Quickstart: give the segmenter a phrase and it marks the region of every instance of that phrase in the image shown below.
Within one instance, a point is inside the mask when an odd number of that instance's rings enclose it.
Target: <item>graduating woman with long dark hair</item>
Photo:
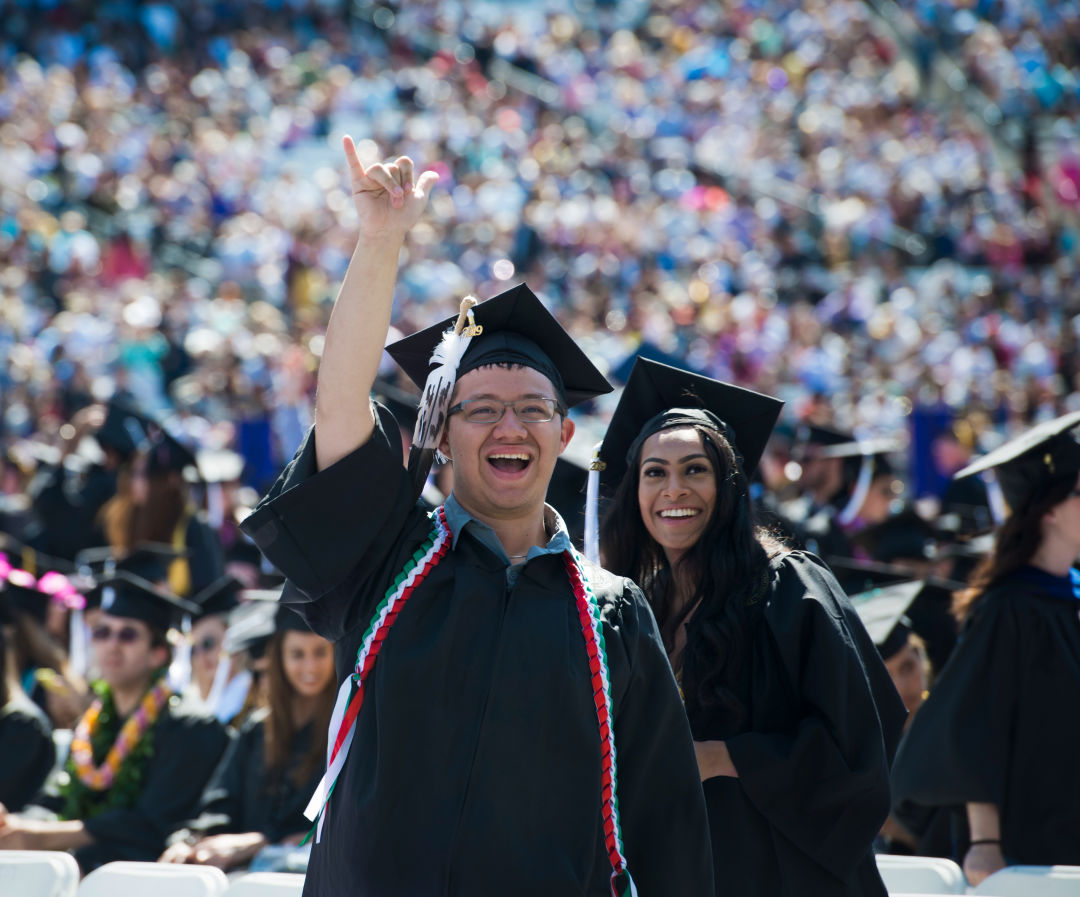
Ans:
[[[782,405],[775,399],[639,358],[599,451],[604,477],[616,485],[599,537],[605,567],[638,581],[650,601],[683,693],[694,740],[708,809],[718,893],[773,896],[886,895],[870,847],[889,810],[888,766],[906,714],[872,643],[829,570],[815,556],[787,549],[756,523],[747,474],[755,468]]]
[[[198,818],[169,839],[172,844],[162,857],[162,861],[213,865],[227,870],[247,865],[267,844],[298,844],[310,826],[303,812],[322,775],[326,754],[326,738],[337,688],[332,643],[312,632],[294,611],[279,605],[273,619],[274,631],[267,646],[267,707],[254,712],[242,726],[201,796]]]
[[[1010,862],[1028,865],[1080,864],[1080,769],[1076,761],[1080,735],[1080,605],[1074,564],[1080,552],[1080,445],[1072,432],[1080,423],[1080,411],[1036,426],[960,471],[957,478],[993,469],[1010,510],[997,532],[993,551],[972,573],[967,590],[957,593],[954,609],[962,625],[960,641],[900,745],[893,778],[898,818],[911,824],[930,807],[957,807],[965,810],[971,837],[957,836],[956,856],[973,886]]]

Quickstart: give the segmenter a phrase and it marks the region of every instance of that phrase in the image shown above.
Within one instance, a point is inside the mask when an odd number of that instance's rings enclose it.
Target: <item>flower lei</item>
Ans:
[[[450,547],[450,533],[443,508],[439,507],[432,514],[433,529],[388,588],[375,612],[358,650],[354,671],[341,684],[330,725],[327,752],[327,769],[305,811],[305,817],[315,822],[316,841],[320,839],[326,816],[326,806],[333,791],[352,742],[356,719],[363,702],[365,682],[391,626],[416,587],[444,557]],[[612,869],[610,884],[612,897],[637,897],[636,886],[628,870],[623,848],[617,793],[616,752],[613,725],[614,716],[606,648],[597,600],[588,582],[578,552],[564,551],[564,560],[574,595],[589,664],[599,733],[601,770],[601,815],[606,847]]]
[[[105,682],[95,683],[94,689],[98,697],[80,720],[73,735],[70,754],[66,767],[66,780],[59,789],[64,802],[61,818],[83,819],[109,809],[133,806],[138,797],[147,764],[152,755],[152,739],[148,736],[172,694],[163,677],[159,675],[136,709],[121,726],[111,690]],[[95,758],[103,758],[96,765]]]

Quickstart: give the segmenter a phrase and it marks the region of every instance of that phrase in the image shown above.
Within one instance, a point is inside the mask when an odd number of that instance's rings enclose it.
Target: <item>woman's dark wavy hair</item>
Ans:
[[[697,586],[688,603],[677,615],[672,606],[675,596],[675,577],[664,551],[645,528],[638,503],[641,446],[629,461],[628,470],[605,512],[601,529],[601,551],[605,566],[613,572],[630,577],[642,587],[662,632],[673,632],[700,597],[701,605],[687,629],[687,641],[682,662],[682,685],[688,713],[722,708],[732,726],[738,727],[745,721],[747,710],[731,685],[747,660],[748,635],[760,617],[769,583],[769,558],[782,548],[768,531],[757,528],[746,478],[728,440],[711,428],[696,426],[717,479],[716,507],[700,540],[680,559],[679,566]]]
[[[1048,486],[1029,497],[1027,501],[1012,511],[998,530],[991,553],[978,564],[969,576],[967,588],[953,595],[952,613],[961,624],[974,612],[985,592],[1030,562],[1042,542],[1041,518],[1049,511],[1066,500],[1076,487],[1076,471],[1071,468],[1068,473],[1055,477]]]

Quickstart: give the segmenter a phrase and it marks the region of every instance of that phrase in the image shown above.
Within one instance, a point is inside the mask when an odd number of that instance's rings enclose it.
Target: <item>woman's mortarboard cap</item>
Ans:
[[[150,417],[139,411],[128,400],[118,398],[107,401],[104,422],[93,436],[103,448],[111,448],[124,457],[128,457],[145,447],[151,433],[159,427]]]
[[[883,659],[888,660],[906,645],[912,624],[906,615],[923,590],[925,584],[921,581],[910,581],[875,587],[870,590],[851,597],[851,602]]]
[[[1080,412],[1072,412],[1036,426],[979,458],[955,474],[956,479],[993,469],[1009,507],[1014,511],[1032,498],[1042,494],[1050,484],[1060,479],[1075,478],[1080,474],[1080,445],[1069,431],[1080,425]]]
[[[194,452],[169,433],[160,428],[156,433],[152,435],[145,449],[147,459],[146,470],[148,474],[168,472],[182,472],[189,467],[198,470],[198,463]]]
[[[192,596],[189,600],[200,608],[198,616],[203,617],[218,614],[226,614],[239,605],[239,595],[242,588],[240,581],[231,575],[226,575],[211,583],[198,593]]]
[[[600,449],[603,479],[614,490],[626,472],[628,452],[648,424],[660,415],[673,409],[702,409],[711,413],[729,428],[734,450],[741,456],[744,474],[748,477],[756,467],[784,403],[778,399],[640,357],[636,362],[609,425]],[[655,430],[667,428],[661,420]]]
[[[474,322],[484,329],[472,339],[458,370],[459,377],[480,364],[506,362],[523,364],[544,372],[558,389],[561,381],[563,397],[569,407],[612,390],[611,385],[529,288],[523,283],[472,307]],[[444,332],[454,326],[457,316],[451,317],[387,346],[387,351],[420,389],[424,389],[431,364],[432,355]]]

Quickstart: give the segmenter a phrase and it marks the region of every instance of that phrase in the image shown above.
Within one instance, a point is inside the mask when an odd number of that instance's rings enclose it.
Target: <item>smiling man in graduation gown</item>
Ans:
[[[713,893],[708,827],[690,734],[654,620],[637,587],[587,562],[572,549],[563,521],[543,500],[555,462],[574,432],[566,408],[611,388],[524,284],[478,306],[461,342],[449,337],[430,377],[428,360],[453,319],[407,339],[390,351],[427,393],[409,472],[404,469],[396,421],[368,399],[389,324],[398,257],[407,231],[419,217],[436,176],[427,172],[414,183],[411,160],[363,168],[348,138],[346,144],[361,235],[331,320],[319,374],[316,426],[270,493],[243,526],[289,581],[284,596],[318,632],[335,640],[343,688],[329,743],[341,743],[315,804],[326,802],[307,876],[305,895],[364,894],[368,897],[641,895],[647,897]],[[454,465],[454,494],[429,518],[415,503],[433,440]]]
[[[91,636],[102,679],[95,688],[97,698],[75,728],[70,757],[61,781],[36,803],[60,816],[55,822],[0,812],[0,849],[71,850],[84,873],[113,860],[154,861],[163,851],[167,835],[191,814],[206,782],[225,749],[228,738],[221,724],[200,709],[188,706],[169,691],[163,676],[171,654],[164,635],[179,613],[197,609],[163,593],[147,581],[123,571],[97,585],[103,613]]]

